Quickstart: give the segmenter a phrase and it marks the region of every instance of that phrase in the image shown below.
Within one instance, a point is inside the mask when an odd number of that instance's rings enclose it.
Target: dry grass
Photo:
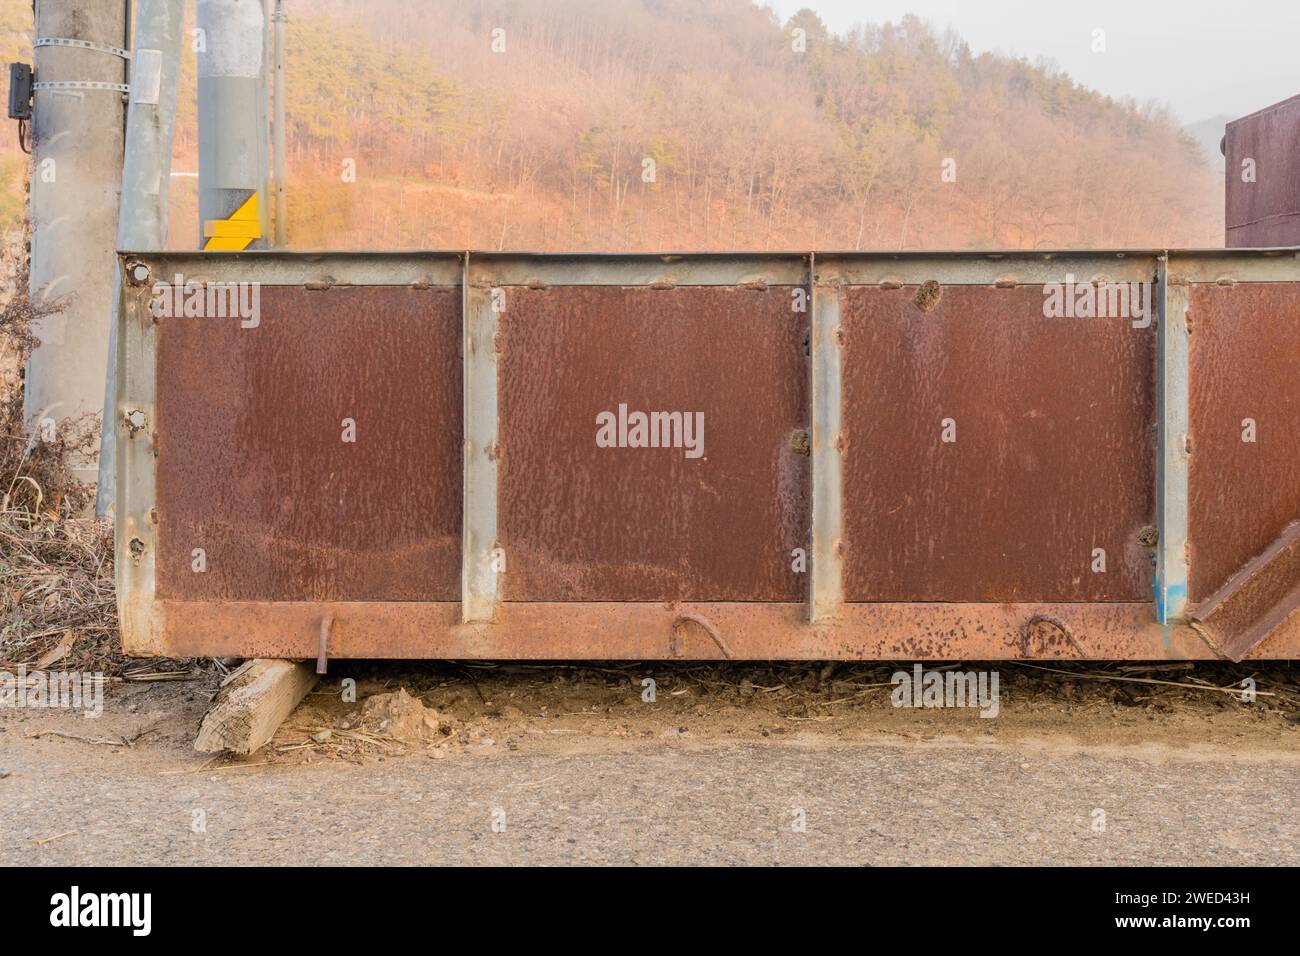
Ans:
[[[0,315],[0,665],[54,666],[117,673],[125,660],[117,649],[117,620],[113,581],[112,526],[91,516],[93,489],[73,478],[68,462],[97,449],[99,434],[96,418],[63,422],[54,433],[29,435],[24,423],[21,369],[35,344],[33,321],[58,306],[35,308],[28,299],[25,258],[14,250],[0,264],[7,278]]]

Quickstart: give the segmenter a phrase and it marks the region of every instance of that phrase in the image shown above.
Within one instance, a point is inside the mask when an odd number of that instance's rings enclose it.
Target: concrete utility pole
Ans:
[[[101,412],[108,345],[123,141],[124,96],[128,57],[125,47],[127,0],[38,0],[35,12],[35,85],[33,115],[33,164],[30,193],[31,251],[30,290],[34,303],[56,305],[59,311],[36,321],[34,332],[41,344],[34,351],[26,368],[24,418],[39,434],[65,420]],[[94,458],[72,464],[77,478],[93,484],[97,473]]]
[[[139,0],[136,23],[119,221],[117,227],[117,250],[128,252],[158,251],[165,247],[168,218],[168,194],[176,114],[180,53],[183,31],[184,0]],[[116,364],[115,357],[116,331],[120,302],[121,274],[115,268],[108,370],[103,396],[103,422],[97,505],[97,514],[111,515],[115,493],[115,430],[120,417],[116,409],[115,384]]]
[[[264,58],[267,47],[267,16],[263,0],[197,0],[198,52],[199,196],[201,248],[210,251],[233,251],[267,247],[268,192],[267,91]]]

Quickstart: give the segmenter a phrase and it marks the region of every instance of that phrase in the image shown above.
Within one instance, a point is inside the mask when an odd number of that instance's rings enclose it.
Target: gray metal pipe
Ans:
[[[197,23],[201,39],[198,54],[198,85],[200,248],[216,251],[266,248],[268,232],[268,152],[267,93],[265,63],[267,20],[263,0],[197,0]],[[217,223],[249,208],[250,201],[256,204],[257,237],[222,237],[214,235]]]

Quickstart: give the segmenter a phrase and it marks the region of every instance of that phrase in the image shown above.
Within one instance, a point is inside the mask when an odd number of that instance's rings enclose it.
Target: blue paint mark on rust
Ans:
[[[1188,588],[1186,582],[1168,583],[1162,584],[1157,578],[1153,582],[1157,616],[1157,621],[1163,625],[1167,625],[1182,617],[1188,598]]]

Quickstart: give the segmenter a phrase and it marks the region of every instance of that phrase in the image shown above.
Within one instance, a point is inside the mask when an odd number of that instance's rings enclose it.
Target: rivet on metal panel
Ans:
[[[536,278],[530,278],[526,284],[526,288],[533,290],[543,290],[547,288],[547,284],[540,279]]]
[[[901,279],[891,277],[880,280],[878,284],[879,288],[886,290],[895,290],[903,288],[903,283]]]
[[[138,409],[133,409],[126,412],[124,416],[124,423],[131,436],[135,436],[145,427],[147,419],[144,412]]]
[[[649,289],[657,291],[672,291],[675,287],[675,282],[667,278],[660,278],[649,283]]]
[[[128,273],[133,284],[143,284],[147,283],[151,275],[151,271],[148,265],[139,261],[128,264]]]
[[[745,281],[739,284],[738,288],[750,291],[756,291],[765,292],[768,288],[768,282],[762,278],[758,278]]]
[[[1013,289],[1018,287],[1020,283],[1019,278],[1013,275],[998,276],[994,282],[994,287],[1001,289]]]
[[[328,291],[335,283],[333,278],[327,276],[318,280],[309,281],[304,284],[304,288],[310,291]]]

